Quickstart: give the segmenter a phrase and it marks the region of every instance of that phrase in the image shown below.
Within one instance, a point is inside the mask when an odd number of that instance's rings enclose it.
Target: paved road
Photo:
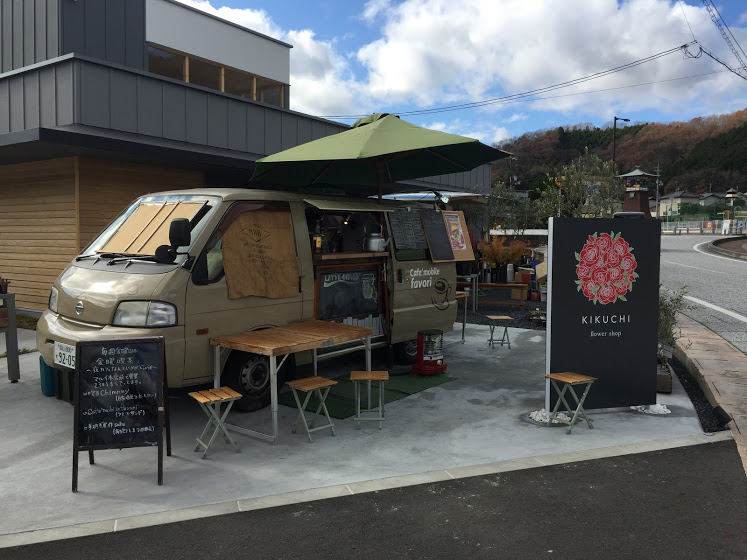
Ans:
[[[661,262],[661,282],[665,287],[676,290],[686,286],[691,307],[684,313],[721,336],[747,355],[747,295],[745,286],[747,277],[747,261],[729,258],[703,252],[702,245],[720,237],[716,236],[686,235],[664,235],[662,239]]]
[[[632,558],[747,559],[747,480],[733,441],[715,443],[531,469],[388,490],[120,532],[0,550],[3,560],[54,558],[58,560],[160,558],[165,560],[249,558],[254,559],[328,558],[356,560],[386,558],[423,559],[483,558],[628,560]]]

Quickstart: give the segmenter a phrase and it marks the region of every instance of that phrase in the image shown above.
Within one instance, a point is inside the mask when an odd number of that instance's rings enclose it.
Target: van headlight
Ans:
[[[176,309],[174,305],[168,303],[156,301],[127,301],[119,303],[114,315],[113,322],[113,326],[132,327],[165,327],[177,325],[177,320]]]
[[[57,313],[58,299],[58,291],[56,287],[52,287],[49,298],[49,302],[48,307],[52,312]]]

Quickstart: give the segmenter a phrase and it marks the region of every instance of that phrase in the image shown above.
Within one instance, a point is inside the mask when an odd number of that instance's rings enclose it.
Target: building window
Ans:
[[[189,57],[189,66],[188,81],[193,84],[221,91],[221,67],[213,64]]]
[[[168,51],[149,45],[148,48],[148,65],[149,71],[168,77],[180,80],[185,80],[185,66],[186,56]]]
[[[250,99],[254,99],[254,83],[255,79],[252,75],[229,68],[225,68],[224,91],[231,94]]]
[[[150,72],[230,94],[281,107],[285,107],[284,84],[256,76],[245,72],[193,57],[187,54],[173,51],[167,48],[148,44],[148,68]]]
[[[283,107],[283,87],[282,85],[263,78],[257,78],[257,96],[256,100],[266,103]]]

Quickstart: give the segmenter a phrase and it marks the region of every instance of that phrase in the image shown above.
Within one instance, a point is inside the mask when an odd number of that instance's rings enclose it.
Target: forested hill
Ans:
[[[693,119],[688,122],[660,123],[636,123],[626,127],[618,120],[615,155],[619,173],[628,173],[637,167],[654,174],[658,163],[664,187],[663,192],[682,190],[698,193],[709,192],[723,192],[730,188],[737,188],[744,193],[747,188],[747,109],[735,113]],[[515,176],[514,186],[527,190],[583,154],[586,148],[604,160],[611,160],[613,147],[613,125],[603,128],[580,124],[528,133],[503,143],[499,147],[514,154],[515,159],[499,161],[494,167],[494,179],[509,184],[509,176]]]

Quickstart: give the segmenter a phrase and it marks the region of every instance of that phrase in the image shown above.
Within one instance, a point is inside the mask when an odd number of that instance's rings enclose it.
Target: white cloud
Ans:
[[[209,0],[177,0],[178,2],[232,22],[277,39],[282,40],[284,33],[279,27],[274,24],[270,16],[263,10],[241,9],[232,8],[224,6],[215,8]]]
[[[206,0],[179,0],[188,4],[277,38],[291,44],[291,108],[315,115],[359,114],[373,111],[438,107],[497,98],[560,83],[624,65],[692,41],[690,28],[700,43],[724,61],[737,65],[704,7],[665,0],[531,0],[406,0],[396,3],[389,0],[368,0],[359,14],[370,30],[378,28],[378,36],[351,53],[342,52],[337,41],[319,41],[312,30],[281,30],[263,10],[216,8]],[[700,114],[722,113],[744,108],[741,80],[727,71],[683,80],[675,79],[724,69],[705,55],[694,61],[678,52],[587,83],[543,94],[541,99],[491,105],[481,110],[442,114],[452,132],[468,135],[470,131],[491,142],[507,133],[505,127],[475,124],[480,119],[507,125],[523,120],[529,124],[531,111],[560,112],[572,120],[610,120],[615,112],[655,110],[676,115],[685,108],[696,107]],[[747,28],[731,25],[731,30],[740,42],[747,43]],[[579,94],[591,90],[605,90],[595,94]],[[689,49],[697,55],[697,45]],[[460,121],[463,128],[453,129]],[[739,20],[747,21],[747,12]]]

